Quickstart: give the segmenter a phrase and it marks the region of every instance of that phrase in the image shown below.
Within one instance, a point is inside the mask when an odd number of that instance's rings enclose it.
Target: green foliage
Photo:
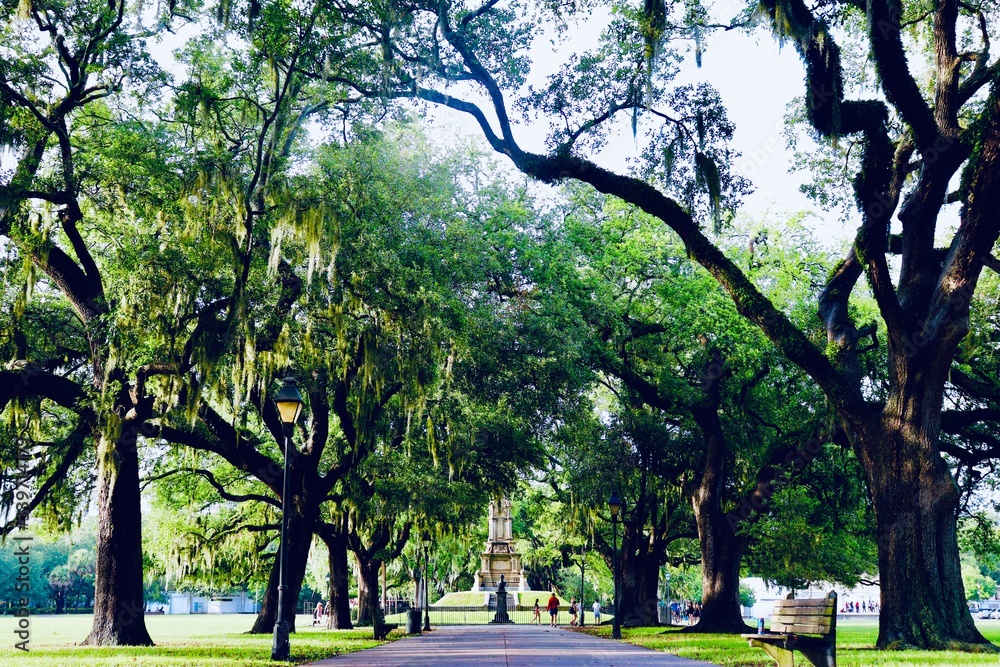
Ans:
[[[65,596],[67,607],[86,607],[92,604],[94,589],[94,543],[91,525],[62,536],[39,533],[14,535],[14,537],[30,537],[30,540],[18,541],[8,538],[0,548],[0,599],[7,610],[19,605],[21,598],[26,600],[35,614],[39,609],[52,610],[56,607],[55,597],[58,590]],[[20,562],[26,549],[27,563]]]
[[[700,565],[696,566],[671,567],[671,578],[670,583],[671,599],[677,601],[690,601],[700,603],[702,599],[702,570]]]
[[[993,599],[998,587],[998,583],[992,578],[983,574],[977,564],[970,559],[963,558],[962,569],[962,574],[963,582],[967,599],[977,601]]]
[[[802,487],[790,487],[777,492],[771,499],[772,509],[769,519],[747,528],[755,542],[755,547],[747,560],[749,570],[778,585],[794,589],[803,588],[813,582],[832,582],[850,586],[855,586],[865,574],[876,570],[876,549],[872,537],[857,537],[848,530],[837,526],[836,512]]]
[[[739,590],[740,606],[749,608],[756,604],[756,596],[753,590],[747,586],[741,585]]]

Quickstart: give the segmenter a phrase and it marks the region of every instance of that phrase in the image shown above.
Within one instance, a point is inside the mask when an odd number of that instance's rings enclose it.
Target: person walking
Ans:
[[[324,611],[323,601],[319,601],[316,605],[313,616],[313,626],[321,625]]]
[[[557,620],[559,605],[559,601],[555,594],[552,593],[547,603],[547,608],[550,615],[550,627],[557,627]]]
[[[539,600],[537,597],[534,603],[533,614],[532,620],[536,625],[540,625],[540,611]]]
[[[595,625],[600,625],[601,621],[601,614],[602,608],[599,600],[595,600],[592,607],[594,616],[594,621]]]
[[[577,602],[575,597],[572,597],[570,606],[569,611],[571,618],[570,623],[571,627],[575,627],[578,623],[577,619],[578,615],[578,607]]]

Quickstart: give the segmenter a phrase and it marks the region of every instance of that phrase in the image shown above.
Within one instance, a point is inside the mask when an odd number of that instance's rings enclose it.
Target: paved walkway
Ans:
[[[523,625],[481,626],[441,627],[424,634],[404,638],[367,650],[341,655],[314,663],[307,667],[530,667],[556,665],[578,667],[620,667],[633,666],[670,667],[708,667],[710,663],[681,658],[671,655],[564,629]]]

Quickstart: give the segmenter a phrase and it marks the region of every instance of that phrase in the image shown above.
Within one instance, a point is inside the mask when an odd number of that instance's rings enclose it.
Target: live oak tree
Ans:
[[[82,347],[63,337],[55,339],[55,354],[31,367],[16,358],[13,367],[24,381],[13,388],[74,408],[97,450],[100,529],[98,544],[94,628],[87,642],[103,644],[150,644],[144,625],[138,439],[156,432],[147,422],[182,401],[193,411],[198,407],[197,388],[211,378],[215,360],[228,349],[245,320],[248,270],[266,245],[257,241],[272,221],[264,213],[264,199],[272,176],[282,170],[300,119],[315,109],[296,104],[288,71],[309,32],[309,16],[285,13],[278,32],[259,31],[241,64],[241,94],[221,99],[213,95],[226,81],[205,57],[207,75],[194,84],[181,84],[179,93],[161,106],[156,92],[168,81],[145,51],[143,38],[153,36],[122,5],[21,3],[26,20],[16,20],[14,4],[4,5],[10,48],[4,55],[4,140],[23,155],[3,189],[2,229],[72,306]],[[58,474],[41,483],[28,511],[47,497]],[[208,122],[213,110],[233,115],[217,125]],[[63,475],[73,458],[66,456],[56,472]],[[78,380],[74,396],[65,380]],[[202,383],[183,384],[189,373]],[[157,16],[161,29],[170,20]],[[106,243],[122,237],[129,243]]]
[[[593,423],[589,429],[577,428],[574,436],[565,437],[564,447],[555,450],[556,459],[566,472],[561,478],[573,504],[573,512],[584,536],[592,538],[593,549],[601,554],[609,568],[614,567],[614,539],[606,501],[614,488],[626,502],[617,527],[620,598],[619,612],[624,625],[656,625],[660,569],[676,539],[697,537],[697,533],[688,503],[678,481],[692,462],[690,442],[683,446],[673,424],[655,411],[622,397],[622,404],[608,403],[614,412],[604,417],[605,424]],[[628,394],[627,389],[615,386],[615,393]]]
[[[685,261],[682,247],[656,220],[618,202],[576,188],[559,229],[548,232],[549,243],[540,254],[549,260],[531,276],[540,317],[557,320],[584,351],[584,362],[614,393],[602,406],[614,428],[578,436],[555,454],[566,485],[576,494],[587,493],[581,505],[602,504],[608,488],[617,488],[628,506],[623,525],[623,612],[627,621],[655,621],[658,572],[670,540],[688,533],[700,540],[703,614],[690,631],[745,632],[739,601],[739,576],[751,533],[745,529],[765,515],[740,516],[744,499],[759,487],[771,491],[795,480],[797,469],[788,463],[813,439],[818,452],[828,434],[829,415],[814,383],[780,356],[758,330],[740,318],[721,288],[705,273]],[[792,221],[778,228],[754,227],[748,232],[740,222],[719,243],[782,304],[786,304],[798,322],[808,323],[807,290],[821,282],[830,259],[812,245],[801,226]],[[679,500],[692,511],[690,527],[668,531],[668,514],[655,511]],[[815,567],[813,558],[802,567]]]
[[[289,525],[289,612],[293,609],[323,502],[337,498],[337,484],[380,443],[401,444],[406,435],[406,413],[392,406],[405,396],[416,405],[416,395],[435,378],[434,348],[427,339],[435,329],[430,311],[419,312],[423,300],[416,296],[421,267],[435,266],[419,258],[422,243],[430,250],[437,244],[427,222],[448,215],[438,204],[449,200],[435,183],[442,171],[429,168],[424,180],[398,155],[389,155],[389,145],[373,140],[340,149],[329,147],[315,174],[291,184],[299,198],[288,206],[283,235],[276,236],[274,263],[287,266],[284,295],[274,308],[266,299],[245,312],[249,327],[243,343],[221,359],[228,372],[220,375],[214,399],[200,404],[193,429],[181,413],[162,427],[159,436],[179,445],[211,452],[266,486],[268,502],[279,509],[283,458],[274,444],[282,442],[280,425],[270,397],[270,378],[283,369],[268,366],[275,354],[299,374],[309,401],[308,426],[297,435],[290,466],[293,492]],[[278,563],[272,563],[271,576],[253,632],[270,632],[277,614]],[[249,272],[251,292],[259,295],[268,282],[266,256]],[[248,387],[249,402],[243,408],[235,399],[241,387],[229,379],[239,372],[257,377]],[[405,289],[396,295],[383,290],[395,280]],[[430,281],[423,281],[429,295],[437,294]],[[243,356],[244,349],[257,349],[253,358]],[[339,246],[329,241],[337,236],[345,239]],[[410,247],[410,261],[402,261]],[[387,253],[392,246],[400,255]],[[278,326],[269,333],[269,322]]]
[[[5,174],[0,191],[0,234],[7,243],[7,252],[26,264],[19,278],[25,292],[11,324],[15,342],[5,370],[3,406],[13,399],[38,408],[47,400],[72,413],[71,423],[54,443],[34,442],[27,432],[20,446],[47,450],[36,477],[35,494],[14,518],[19,521],[65,485],[64,478],[88,446],[96,450],[99,521],[96,566],[94,623],[86,644],[151,644],[144,622],[137,441],[154,405],[146,384],[165,369],[155,360],[140,361],[130,355],[130,305],[120,288],[119,275],[103,261],[105,239],[129,235],[130,215],[116,219],[109,212],[136,187],[135,175],[147,168],[163,173],[168,152],[153,138],[139,149],[162,160],[136,160],[137,169],[117,173],[113,180],[91,168],[114,160],[99,143],[115,134],[107,130],[117,109],[129,107],[131,100],[120,92],[132,80],[131,90],[149,98],[162,80],[141,39],[150,34],[126,15],[125,3],[3,3],[3,50],[0,56],[0,141],[16,161],[12,173]],[[51,316],[41,331],[35,316],[47,309]],[[148,250],[147,237],[141,234],[134,250]],[[61,313],[50,305],[57,299],[65,305]],[[119,145],[118,157],[129,152],[127,146]]]
[[[246,307],[238,345],[218,357],[208,380],[193,374],[185,378],[184,391],[204,396],[194,410],[177,409],[160,420],[159,438],[218,456],[233,468],[225,477],[237,485],[213,484],[225,500],[266,502],[277,510],[281,484],[280,427],[270,397],[269,380],[287,364],[301,379],[308,401],[306,425],[297,433],[290,465],[291,484],[288,612],[297,595],[314,533],[329,545],[338,624],[346,623],[346,547],[351,548],[363,573],[364,613],[376,606],[378,565],[400,554],[420,513],[431,514],[426,498],[412,494],[434,487],[422,482],[379,502],[392,511],[372,511],[374,501],[389,494],[374,462],[404,449],[412,455],[423,449],[448,488],[471,484],[488,491],[511,486],[517,469],[536,459],[536,440],[525,426],[539,400],[526,401],[522,411],[505,404],[505,397],[524,385],[477,384],[477,368],[490,362],[492,340],[473,343],[495,315],[495,297],[482,267],[490,252],[488,226],[508,224],[502,199],[474,201],[456,187],[460,160],[434,159],[416,130],[400,125],[386,135],[359,126],[345,145],[319,146],[304,172],[284,184],[286,209],[272,237],[271,266],[258,259],[248,274]],[[253,632],[270,632],[276,616],[277,569],[274,565]],[[224,478],[210,471],[178,468],[158,474],[194,473],[218,483]],[[269,270],[277,273],[285,289],[268,298]],[[264,486],[251,494],[238,488],[255,477]],[[393,465],[423,469],[407,456]]]
[[[984,267],[998,265],[992,254],[998,235],[1000,135],[1000,67],[989,54],[993,8],[943,0],[928,10],[891,0],[807,4],[801,0],[766,0],[761,4],[778,37],[796,45],[807,68],[806,104],[812,126],[825,141],[857,136],[861,141],[860,167],[852,181],[861,219],[852,249],[817,296],[817,309],[828,333],[828,345],[817,345],[768,298],[704,231],[710,212],[717,216],[738,189],[703,144],[705,106],[692,117],[672,113],[669,94],[662,94],[674,70],[654,67],[672,38],[689,38],[692,28],[680,5],[622,3],[597,51],[572,58],[542,89],[525,91],[526,50],[542,19],[561,15],[541,2],[533,11],[492,2],[344,4],[343,16],[360,34],[344,62],[363,60],[372,70],[338,71],[363,96],[422,100],[464,113],[478,123],[489,144],[524,172],[543,181],[579,180],[636,206],[661,220],[680,236],[690,257],[708,270],[728,291],[739,312],[760,328],[787,359],[809,374],[824,392],[865,469],[875,511],[882,592],[879,647],[990,648],[973,623],[963,598],[956,533],[957,486],[941,454],[942,402],[957,349],[969,331],[969,305]],[[655,121],[646,170],[636,175],[619,174],[602,167],[587,154],[607,136],[605,129],[626,112]],[[862,275],[874,293],[887,342],[884,360],[890,384],[886,400],[873,400],[855,360],[872,328],[853,319],[848,305]],[[878,73],[879,94],[871,99],[847,99],[836,26],[859,36]],[[932,46],[925,88],[910,71],[901,28],[911,23],[927,24]],[[519,107],[552,123],[553,130],[543,152],[532,152],[518,141],[512,110]],[[961,204],[958,226],[946,230],[940,215],[948,200]],[[672,177],[679,160],[698,177],[679,182]],[[691,182],[702,185],[700,196],[686,197]],[[899,234],[890,233],[894,215],[902,223]],[[948,191],[956,177],[962,182],[956,191]]]

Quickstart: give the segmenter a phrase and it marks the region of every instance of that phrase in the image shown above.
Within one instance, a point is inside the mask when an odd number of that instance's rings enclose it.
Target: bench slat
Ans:
[[[814,628],[822,628],[822,633],[825,634],[831,632],[831,624],[820,622],[791,622],[772,619],[769,627],[778,632],[807,632],[804,630],[789,630],[784,628],[803,628],[807,627]]]
[[[832,622],[829,615],[791,615],[778,613],[771,616],[772,622],[799,623],[816,624],[820,624],[824,623],[828,625]]]
[[[829,617],[833,615],[833,609],[824,609],[814,608],[810,610],[798,610],[776,609],[773,610],[772,615],[779,615],[791,617],[822,616]]]
[[[831,608],[832,604],[829,599],[821,598],[816,599],[802,600],[783,600],[775,601],[774,609],[785,608],[791,609],[804,608]]]
[[[784,632],[792,634],[811,634],[826,635],[831,631],[829,626],[799,624],[792,624],[772,623],[770,630],[773,632]]]
[[[786,616],[789,618],[804,618],[807,616],[823,616],[827,618],[833,616],[833,609],[814,609],[811,611],[805,611],[801,610],[795,611],[790,611],[786,609],[776,609],[770,614],[773,616]]]

